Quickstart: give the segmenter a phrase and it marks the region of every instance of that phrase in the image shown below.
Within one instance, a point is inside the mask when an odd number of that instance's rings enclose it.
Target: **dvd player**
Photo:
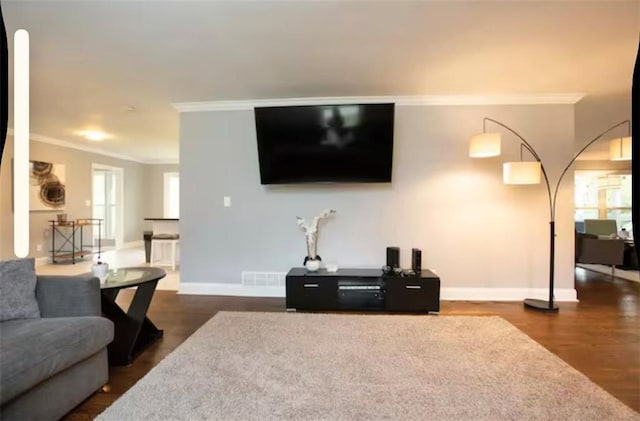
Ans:
[[[338,304],[341,309],[384,309],[384,297],[381,279],[350,279],[346,280],[338,280]]]

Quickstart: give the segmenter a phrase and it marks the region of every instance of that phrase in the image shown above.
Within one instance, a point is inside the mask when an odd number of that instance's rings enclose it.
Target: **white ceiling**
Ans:
[[[2,1],[2,7],[12,55],[12,33],[20,27],[29,30],[31,43],[31,131],[40,135],[83,145],[89,144],[75,132],[92,127],[103,129],[114,137],[92,147],[146,161],[169,161],[178,159],[178,113],[170,106],[173,102],[326,96],[585,93],[590,96],[629,92],[640,27],[640,1],[567,2],[559,1],[464,2],[460,1],[420,2],[390,1],[386,2],[164,1]]]

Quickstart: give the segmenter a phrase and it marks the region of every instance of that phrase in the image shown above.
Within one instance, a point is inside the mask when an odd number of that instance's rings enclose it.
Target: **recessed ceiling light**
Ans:
[[[102,141],[109,137],[108,136],[108,135],[102,132],[96,131],[84,131],[80,133],[86,139],[90,141]]]

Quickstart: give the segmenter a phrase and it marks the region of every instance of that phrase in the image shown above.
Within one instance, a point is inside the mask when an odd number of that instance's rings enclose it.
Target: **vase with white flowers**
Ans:
[[[305,267],[310,271],[317,271],[320,267],[321,257],[317,254],[318,230],[320,221],[333,215],[337,212],[332,209],[325,209],[321,214],[315,217],[309,226],[303,218],[297,217],[297,222],[300,228],[302,228],[305,233],[307,251],[307,255],[304,260]]]
[[[91,270],[92,274],[100,279],[101,283],[105,281],[108,271],[109,267],[108,263],[101,261],[101,252],[98,250],[97,261],[92,265]]]

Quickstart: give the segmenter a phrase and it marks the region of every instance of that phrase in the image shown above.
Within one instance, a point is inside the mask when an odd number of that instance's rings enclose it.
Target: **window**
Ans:
[[[164,218],[179,218],[179,173],[176,172],[172,173],[166,172],[168,173],[164,173]]]
[[[93,218],[102,219],[102,230],[101,235],[103,240],[116,240],[117,210],[117,197],[116,192],[117,186],[116,179],[116,175],[113,169],[99,168],[93,168]],[[96,228],[94,235],[98,234]]]
[[[630,173],[620,173],[609,171],[575,171],[575,221],[582,221],[586,219],[615,219],[619,230],[624,228],[628,231],[632,230],[631,219],[631,211],[632,207],[631,194],[632,178]]]

